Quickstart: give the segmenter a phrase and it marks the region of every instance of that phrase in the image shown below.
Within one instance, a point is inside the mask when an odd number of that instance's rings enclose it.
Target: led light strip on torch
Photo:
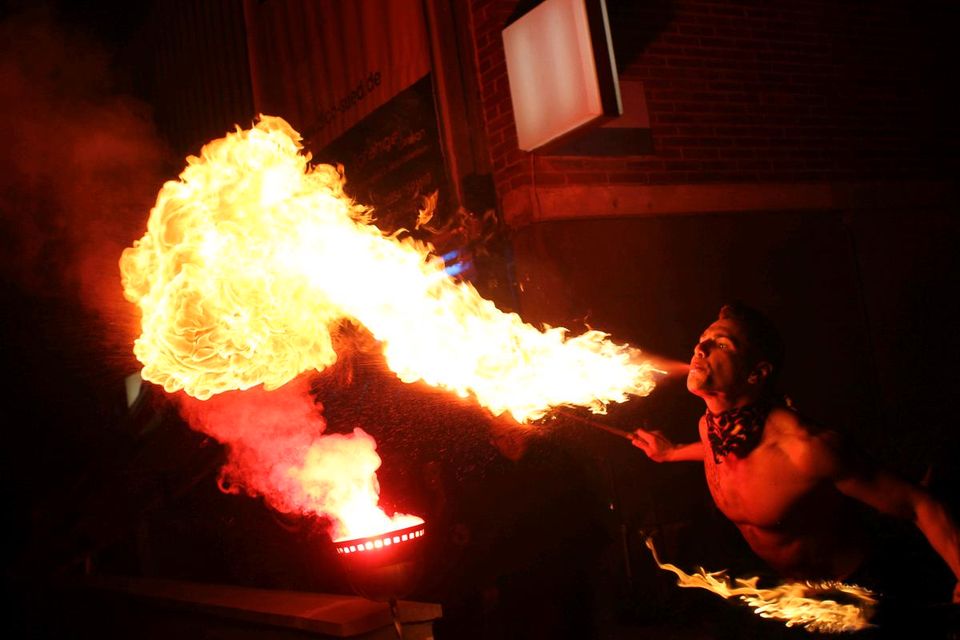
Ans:
[[[423,566],[421,558],[424,547],[425,522],[421,522],[410,526],[363,537],[333,541],[350,587],[359,595],[374,601],[389,602],[397,631],[397,638],[405,637],[400,626],[400,619],[398,611],[398,600],[414,592],[422,576]]]
[[[425,522],[413,526],[377,535],[338,541],[334,543],[338,554],[343,555],[377,550],[401,544],[421,538],[425,533]]]

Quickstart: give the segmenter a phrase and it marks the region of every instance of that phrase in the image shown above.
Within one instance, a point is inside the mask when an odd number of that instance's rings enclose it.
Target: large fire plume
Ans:
[[[661,563],[652,540],[649,536],[645,541],[653,556],[654,560],[661,569],[674,573],[678,578],[678,585],[682,587],[706,589],[726,599],[738,598],[753,609],[760,616],[781,621],[788,627],[802,627],[809,631],[833,633],[858,631],[873,626],[870,622],[877,600],[873,592],[860,586],[833,581],[813,582],[790,582],[767,588],[758,587],[758,577],[729,579],[724,571],[710,572],[700,569],[694,574],[687,573],[673,564]]]
[[[171,392],[185,392],[183,408],[192,425],[226,445],[229,458],[220,475],[224,490],[260,495],[277,510],[330,517],[334,538],[359,537],[423,522],[414,516],[388,516],[379,508],[376,470],[380,464],[373,439],[359,428],[350,435],[324,434],[325,423],[297,377],[303,372],[323,370],[337,361],[334,343],[345,322],[363,325],[381,345],[388,366],[405,382],[421,381],[473,398],[496,415],[508,413],[521,422],[537,419],[557,405],[577,405],[602,413],[607,404],[652,391],[656,368],[631,346],[614,344],[599,330],[572,337],[562,328],[537,329],[481,297],[469,283],[452,279],[430,245],[397,235],[387,235],[373,225],[372,211],[346,196],[342,168],[311,164],[296,132],[281,118],[262,116],[252,129],[236,131],[205,145],[198,156],[191,156],[179,178],[162,186],[142,237],[119,260],[125,296],[141,310],[141,334],[133,346],[145,378]]]
[[[207,144],[175,181],[167,182],[160,191],[144,236],[122,254],[121,265],[125,296],[142,311],[142,333],[134,346],[145,379],[203,400],[224,391],[255,387],[277,388],[307,369],[321,371],[336,361],[332,337],[341,322],[361,323],[381,344],[388,365],[404,382],[422,381],[475,399],[495,415],[508,413],[521,422],[537,419],[557,405],[583,406],[600,413],[609,402],[623,402],[631,395],[646,395],[653,389],[655,368],[633,348],[610,341],[605,333],[593,330],[571,337],[564,328],[538,329],[487,301],[468,283],[450,278],[428,244],[385,234],[372,224],[372,211],[345,195],[343,171],[327,164],[310,165],[310,155],[302,151],[299,134],[280,118],[262,116],[252,129],[236,131]]]

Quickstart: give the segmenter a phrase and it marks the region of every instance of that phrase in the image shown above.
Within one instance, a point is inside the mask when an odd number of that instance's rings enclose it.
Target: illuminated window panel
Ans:
[[[610,65],[612,56],[606,19],[602,17],[604,38],[596,44],[607,49],[594,52],[587,2],[592,2],[604,15],[603,3],[596,0],[546,0],[502,31],[511,97],[520,149],[530,151],[542,146],[605,115],[603,90],[614,92],[618,114],[620,109],[615,75],[612,84],[608,77],[603,80],[598,69],[598,55],[603,64]]]

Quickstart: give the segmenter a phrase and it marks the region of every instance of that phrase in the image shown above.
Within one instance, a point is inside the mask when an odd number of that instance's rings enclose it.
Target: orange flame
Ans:
[[[855,631],[873,626],[869,621],[877,601],[874,593],[866,588],[834,581],[785,583],[771,588],[757,588],[758,577],[727,579],[725,571],[707,572],[701,568],[693,576],[671,564],[661,563],[652,540],[649,536],[645,542],[658,566],[677,575],[679,586],[706,589],[726,599],[737,597],[753,608],[758,615],[784,622],[787,627],[801,626],[809,631],[834,633]],[[850,602],[836,602],[837,595]]]
[[[144,236],[124,252],[120,262],[125,296],[142,309],[142,332],[134,346],[145,379],[201,399],[230,390],[254,387],[277,388],[305,370],[322,370],[336,361],[332,337],[339,322],[357,321],[381,342],[388,365],[404,382],[422,381],[475,399],[497,416],[508,411],[518,422],[536,420],[558,405],[583,406],[601,414],[609,402],[623,402],[631,395],[646,395],[653,390],[655,367],[634,348],[613,343],[604,332],[592,330],[571,338],[563,328],[537,329],[482,298],[470,284],[449,278],[429,245],[384,234],[371,223],[371,211],[344,195],[342,170],[328,165],[310,165],[297,133],[281,118],[262,116],[252,129],[236,131],[205,145],[199,157],[191,157],[179,180],[167,182],[159,193]]]

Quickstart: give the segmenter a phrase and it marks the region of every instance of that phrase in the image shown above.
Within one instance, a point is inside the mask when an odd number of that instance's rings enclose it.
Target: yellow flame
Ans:
[[[634,348],[610,342],[606,333],[593,330],[571,338],[563,328],[537,329],[481,297],[471,284],[450,278],[428,244],[385,235],[371,223],[371,211],[346,196],[341,168],[310,164],[297,133],[281,118],[262,116],[252,129],[235,131],[206,145],[198,157],[191,156],[178,180],[167,182],[159,193],[144,236],[124,252],[120,262],[125,296],[140,307],[142,333],[134,345],[145,378],[171,391],[181,390],[202,400],[224,391],[262,385],[269,390],[280,386],[305,370],[322,370],[336,361],[331,334],[343,320],[361,323],[380,341],[389,367],[405,382],[420,381],[475,399],[497,416],[507,411],[519,422],[535,420],[557,405],[583,406],[601,414],[609,402],[623,402],[631,395],[646,395],[653,389],[655,368]]]
[[[419,229],[429,223],[435,213],[439,194],[439,191],[436,190],[429,195],[422,198],[423,202],[423,208],[418,210],[418,216],[415,228]]]
[[[801,626],[809,631],[834,633],[855,631],[874,626],[869,622],[877,601],[874,592],[859,586],[834,581],[785,583],[771,588],[757,587],[758,577],[728,579],[725,571],[709,572],[699,568],[697,573],[691,575],[670,563],[661,563],[651,538],[647,537],[645,542],[658,566],[677,575],[679,587],[706,589],[726,599],[737,597],[753,608],[758,615],[784,622],[787,627]],[[841,595],[850,602],[840,603],[830,596]]]

